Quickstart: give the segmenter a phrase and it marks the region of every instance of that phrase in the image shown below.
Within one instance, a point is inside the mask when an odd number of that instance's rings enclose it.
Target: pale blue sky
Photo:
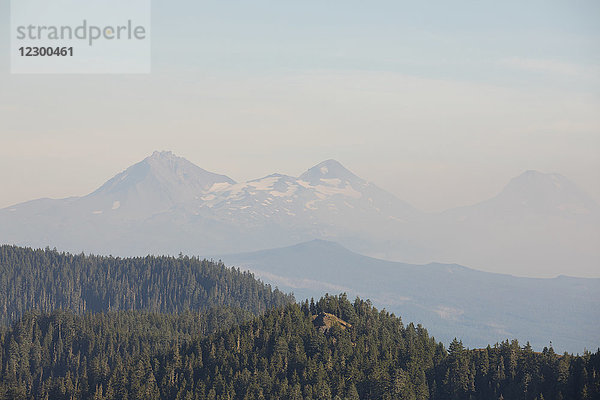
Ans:
[[[563,173],[600,200],[600,3],[596,1],[467,2],[331,1],[153,1],[153,73],[149,75],[86,76],[10,75],[8,53],[9,27],[8,0],[0,0],[0,177],[4,187],[0,193],[0,207],[38,197],[60,197],[85,194],[116,173],[157,149],[172,150],[204,168],[242,180],[263,176],[275,171],[295,175],[324,159],[335,158],[357,173],[422,209],[435,210],[472,203],[494,195],[509,179],[527,169]]]

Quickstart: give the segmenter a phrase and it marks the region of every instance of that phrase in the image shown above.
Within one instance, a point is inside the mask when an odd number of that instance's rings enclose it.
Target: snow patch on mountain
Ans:
[[[347,183],[345,187],[328,186],[324,185],[318,185],[314,186],[314,190],[319,194],[325,195],[325,197],[329,196],[340,195],[355,198],[359,198],[363,195],[359,191],[355,190],[351,185]]]

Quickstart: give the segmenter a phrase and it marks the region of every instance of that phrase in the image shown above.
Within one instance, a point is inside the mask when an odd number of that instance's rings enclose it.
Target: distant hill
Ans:
[[[0,323],[5,325],[18,319],[27,311],[34,310],[49,312],[59,309],[68,310],[79,314],[126,310],[141,310],[165,313],[177,313],[202,310],[225,306],[240,311],[242,315],[249,316],[262,313],[268,309],[292,302],[294,298],[256,280],[252,274],[226,267],[222,264],[196,258],[182,257],[151,256],[125,259],[104,256],[76,255],[49,250],[35,250],[10,246],[0,246]]]
[[[379,258],[412,263],[445,262],[472,266],[482,270],[540,277],[552,277],[562,274],[597,277],[600,258],[600,213],[598,205],[562,175],[528,171],[513,180],[495,197],[477,204],[440,213],[424,213],[368,181],[355,175],[336,160],[326,160],[310,168],[298,177],[281,174],[274,174],[244,182],[236,182],[227,176],[209,172],[170,152],[157,152],[121,172],[89,195],[60,199],[39,199],[0,209],[0,243],[38,247],[50,246],[77,253],[82,251],[108,255],[141,256],[148,254],[220,254],[244,252],[287,246],[314,239],[334,240],[357,252]]]
[[[534,279],[482,272],[454,264],[438,264],[414,265],[385,261],[356,254],[333,242],[316,240],[288,247],[220,257],[226,264],[252,270],[258,277],[286,291],[293,291],[297,299],[318,298],[324,294],[347,292],[349,296],[358,296],[371,299],[375,305],[402,316],[403,320],[422,323],[439,340],[448,343],[455,337],[461,338],[469,347],[480,347],[507,337],[530,341],[534,348],[540,349],[552,342],[557,350],[578,353],[600,346],[600,279],[588,279],[563,276],[551,279]]]

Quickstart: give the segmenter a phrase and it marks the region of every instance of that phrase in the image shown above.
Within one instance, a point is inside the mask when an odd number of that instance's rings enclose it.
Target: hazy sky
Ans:
[[[277,172],[296,175],[324,159],[335,158],[358,175],[372,181],[423,210],[438,210],[476,202],[495,195],[511,178],[528,169],[563,173],[600,201],[600,1],[461,2],[339,1],[208,1],[174,0],[153,2],[153,73],[148,75],[13,75],[9,74],[9,1],[0,1],[0,207],[39,197],[62,197],[87,194],[115,174],[157,150],[171,150],[208,170],[226,174],[239,182]]]

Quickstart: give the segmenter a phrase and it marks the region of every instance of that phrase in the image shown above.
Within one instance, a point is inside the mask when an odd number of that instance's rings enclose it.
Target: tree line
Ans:
[[[7,325],[17,320],[26,312],[34,309],[49,313],[57,309],[69,310],[77,314],[122,310],[144,310],[161,313],[178,313],[224,306],[241,309],[257,315],[271,308],[293,302],[294,298],[255,279],[251,273],[225,267],[222,263],[191,257],[181,257],[154,256],[126,258],[63,253],[48,249],[43,250],[4,245],[0,249],[0,325]]]

